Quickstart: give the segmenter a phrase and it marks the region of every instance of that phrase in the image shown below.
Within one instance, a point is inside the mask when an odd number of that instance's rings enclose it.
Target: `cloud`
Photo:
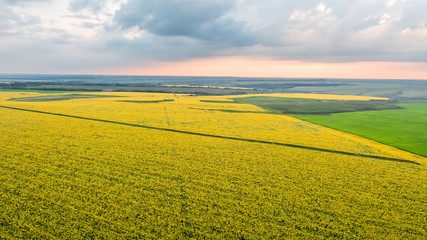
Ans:
[[[424,12],[427,7],[427,0],[378,0],[374,1],[356,0],[339,1],[333,0],[202,0],[60,0],[56,1],[44,0],[0,0],[0,71],[7,71],[6,66],[11,67],[10,58],[15,51],[16,68],[22,67],[26,60],[19,61],[18,57],[30,59],[44,59],[37,63],[40,68],[46,69],[50,66],[69,65],[71,70],[85,65],[96,68],[145,64],[164,61],[179,61],[210,57],[246,57],[323,62],[381,61],[412,61],[427,62],[427,16]],[[24,49],[26,54],[16,54]]]
[[[254,54],[274,57],[280,59],[290,60],[295,59],[299,60],[343,62],[350,61],[427,61],[427,41],[423,41],[427,27],[425,14],[415,14],[427,4],[417,0],[411,1],[397,0],[392,3],[388,1],[345,1],[341,2],[325,0],[321,2],[315,1],[303,1],[311,3],[305,6],[287,5],[291,11],[285,9],[284,3],[281,9],[278,2],[275,10],[269,7],[255,14],[260,21],[270,18],[265,13],[267,12],[272,19],[276,20],[277,24],[269,22],[260,29],[257,35],[262,36],[268,36],[276,41],[270,42],[261,40],[259,45],[249,51]],[[279,12],[283,14],[282,18],[274,14]],[[264,3],[257,3],[258,7]]]
[[[208,0],[204,1],[192,0],[160,0],[156,1],[146,0],[130,0],[117,11],[114,19],[117,26],[125,30],[135,27],[149,32],[157,36],[186,37],[210,42],[223,43],[228,43],[240,45],[246,45],[250,43],[250,37],[245,30],[245,23],[234,20],[229,14],[230,10],[235,6],[235,1],[225,0]]]
[[[422,27],[423,28],[427,27],[427,15],[425,14],[427,7],[427,1],[421,0],[408,0],[400,3],[398,7],[402,9],[402,17],[401,21],[403,26],[411,28],[418,28]]]
[[[113,26],[121,30],[125,36],[133,36],[127,40],[138,42],[145,37],[154,38],[170,38],[183,37],[199,41],[198,47],[206,48],[200,51],[191,46],[187,51],[208,52],[212,46],[217,46],[210,54],[214,55],[263,56],[286,60],[335,61],[395,61],[400,58],[406,61],[420,61],[420,54],[411,50],[408,46],[415,44],[421,44],[417,51],[427,52],[427,46],[419,40],[408,38],[418,34],[422,34],[427,25],[426,17],[418,6],[425,6],[422,0],[389,0],[367,1],[350,0],[344,2],[329,0],[320,1],[314,0],[297,1],[279,0],[256,1],[252,0],[228,1],[165,0],[153,1],[145,0],[141,1],[130,0],[115,13]],[[138,46],[153,47],[145,41]],[[427,61],[427,56],[422,61]],[[156,41],[150,43],[155,45]]]
[[[40,23],[40,18],[36,16],[27,15],[21,15],[15,12],[12,8],[6,6],[2,6],[4,7],[0,9],[0,35],[20,35],[24,32],[28,31],[28,28]]]
[[[34,3],[47,2],[52,0],[4,0],[5,3],[12,5],[16,5],[26,3],[32,2]]]

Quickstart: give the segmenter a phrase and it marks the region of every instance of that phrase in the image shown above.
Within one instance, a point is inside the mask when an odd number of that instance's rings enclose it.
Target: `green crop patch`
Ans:
[[[168,102],[172,102],[175,100],[173,99],[164,99],[162,100],[148,100],[144,101],[130,100],[122,100],[118,102],[134,103],[155,103]]]
[[[399,106],[406,109],[397,110],[358,112],[333,114],[329,116],[318,116],[296,115],[296,118],[328,127],[338,130],[354,134],[383,143],[411,152],[427,157],[427,134],[422,134],[427,132],[427,104],[423,103],[411,103],[409,104],[399,104]]]
[[[211,103],[237,103],[234,101],[222,101],[208,100],[200,100],[200,102]]]
[[[403,108],[398,106],[393,102],[389,101],[379,100],[362,101],[358,100],[328,100],[308,99],[294,98],[268,97],[261,96],[257,97],[237,98],[232,99],[237,103],[243,103],[252,104],[276,113],[283,114],[292,114],[315,115],[327,115],[333,113],[367,111],[375,110],[398,109]]]

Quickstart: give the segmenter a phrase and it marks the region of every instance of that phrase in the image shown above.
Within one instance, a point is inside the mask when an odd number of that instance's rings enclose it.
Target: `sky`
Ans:
[[[427,0],[421,0],[217,0],[0,0],[0,73],[23,73],[149,75],[207,76],[344,78],[427,79]]]

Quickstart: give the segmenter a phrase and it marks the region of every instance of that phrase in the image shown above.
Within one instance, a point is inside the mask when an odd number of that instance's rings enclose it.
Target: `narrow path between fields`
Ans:
[[[348,152],[326,149],[306,146],[267,141],[260,140],[239,138],[235,137],[231,137],[209,134],[172,129],[141,125],[121,122],[84,117],[64,114],[47,112],[36,110],[27,109],[5,106],[0,105],[1,108],[38,113],[59,116],[80,119],[107,123],[116,124],[127,126],[143,128],[164,131],[186,134],[201,136],[241,141],[258,143],[275,145],[289,147],[303,149],[314,151],[332,153],[344,155],[360,157],[391,161],[421,165],[421,164],[414,161],[402,159],[392,158],[372,155],[352,153]]]

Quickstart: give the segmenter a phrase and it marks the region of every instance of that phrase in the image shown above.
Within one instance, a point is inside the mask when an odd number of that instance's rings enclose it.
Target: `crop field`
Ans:
[[[95,98],[106,97],[111,97],[107,95],[81,94],[66,94],[64,95],[49,95],[32,97],[16,98],[9,99],[9,101],[16,101],[33,102],[37,102],[56,101],[61,101],[75,99]]]
[[[68,93],[0,92],[0,239],[296,239],[425,239],[427,235],[427,158],[347,133],[327,128],[288,116],[274,114],[253,104],[237,103],[232,100],[244,96],[197,96],[178,94],[116,92],[112,93],[89,93],[101,97],[63,99]],[[305,94],[271,94],[255,96],[358,101],[372,99],[367,97]],[[9,101],[15,98],[39,98],[50,95],[49,101]]]
[[[262,97],[255,96],[257,97],[252,97],[234,98],[233,100],[238,103],[246,103],[255,105],[276,113],[287,114],[299,114],[322,115],[326,115],[331,113],[363,111],[372,110],[401,109],[400,107],[391,102],[382,100],[334,100],[317,99],[295,98],[274,97],[260,96]]]
[[[408,151],[425,156],[427,156],[427,103],[408,103],[399,105],[402,109],[398,110],[376,111],[360,112],[333,114],[330,116],[294,116],[300,119],[354,134],[378,141]]]

